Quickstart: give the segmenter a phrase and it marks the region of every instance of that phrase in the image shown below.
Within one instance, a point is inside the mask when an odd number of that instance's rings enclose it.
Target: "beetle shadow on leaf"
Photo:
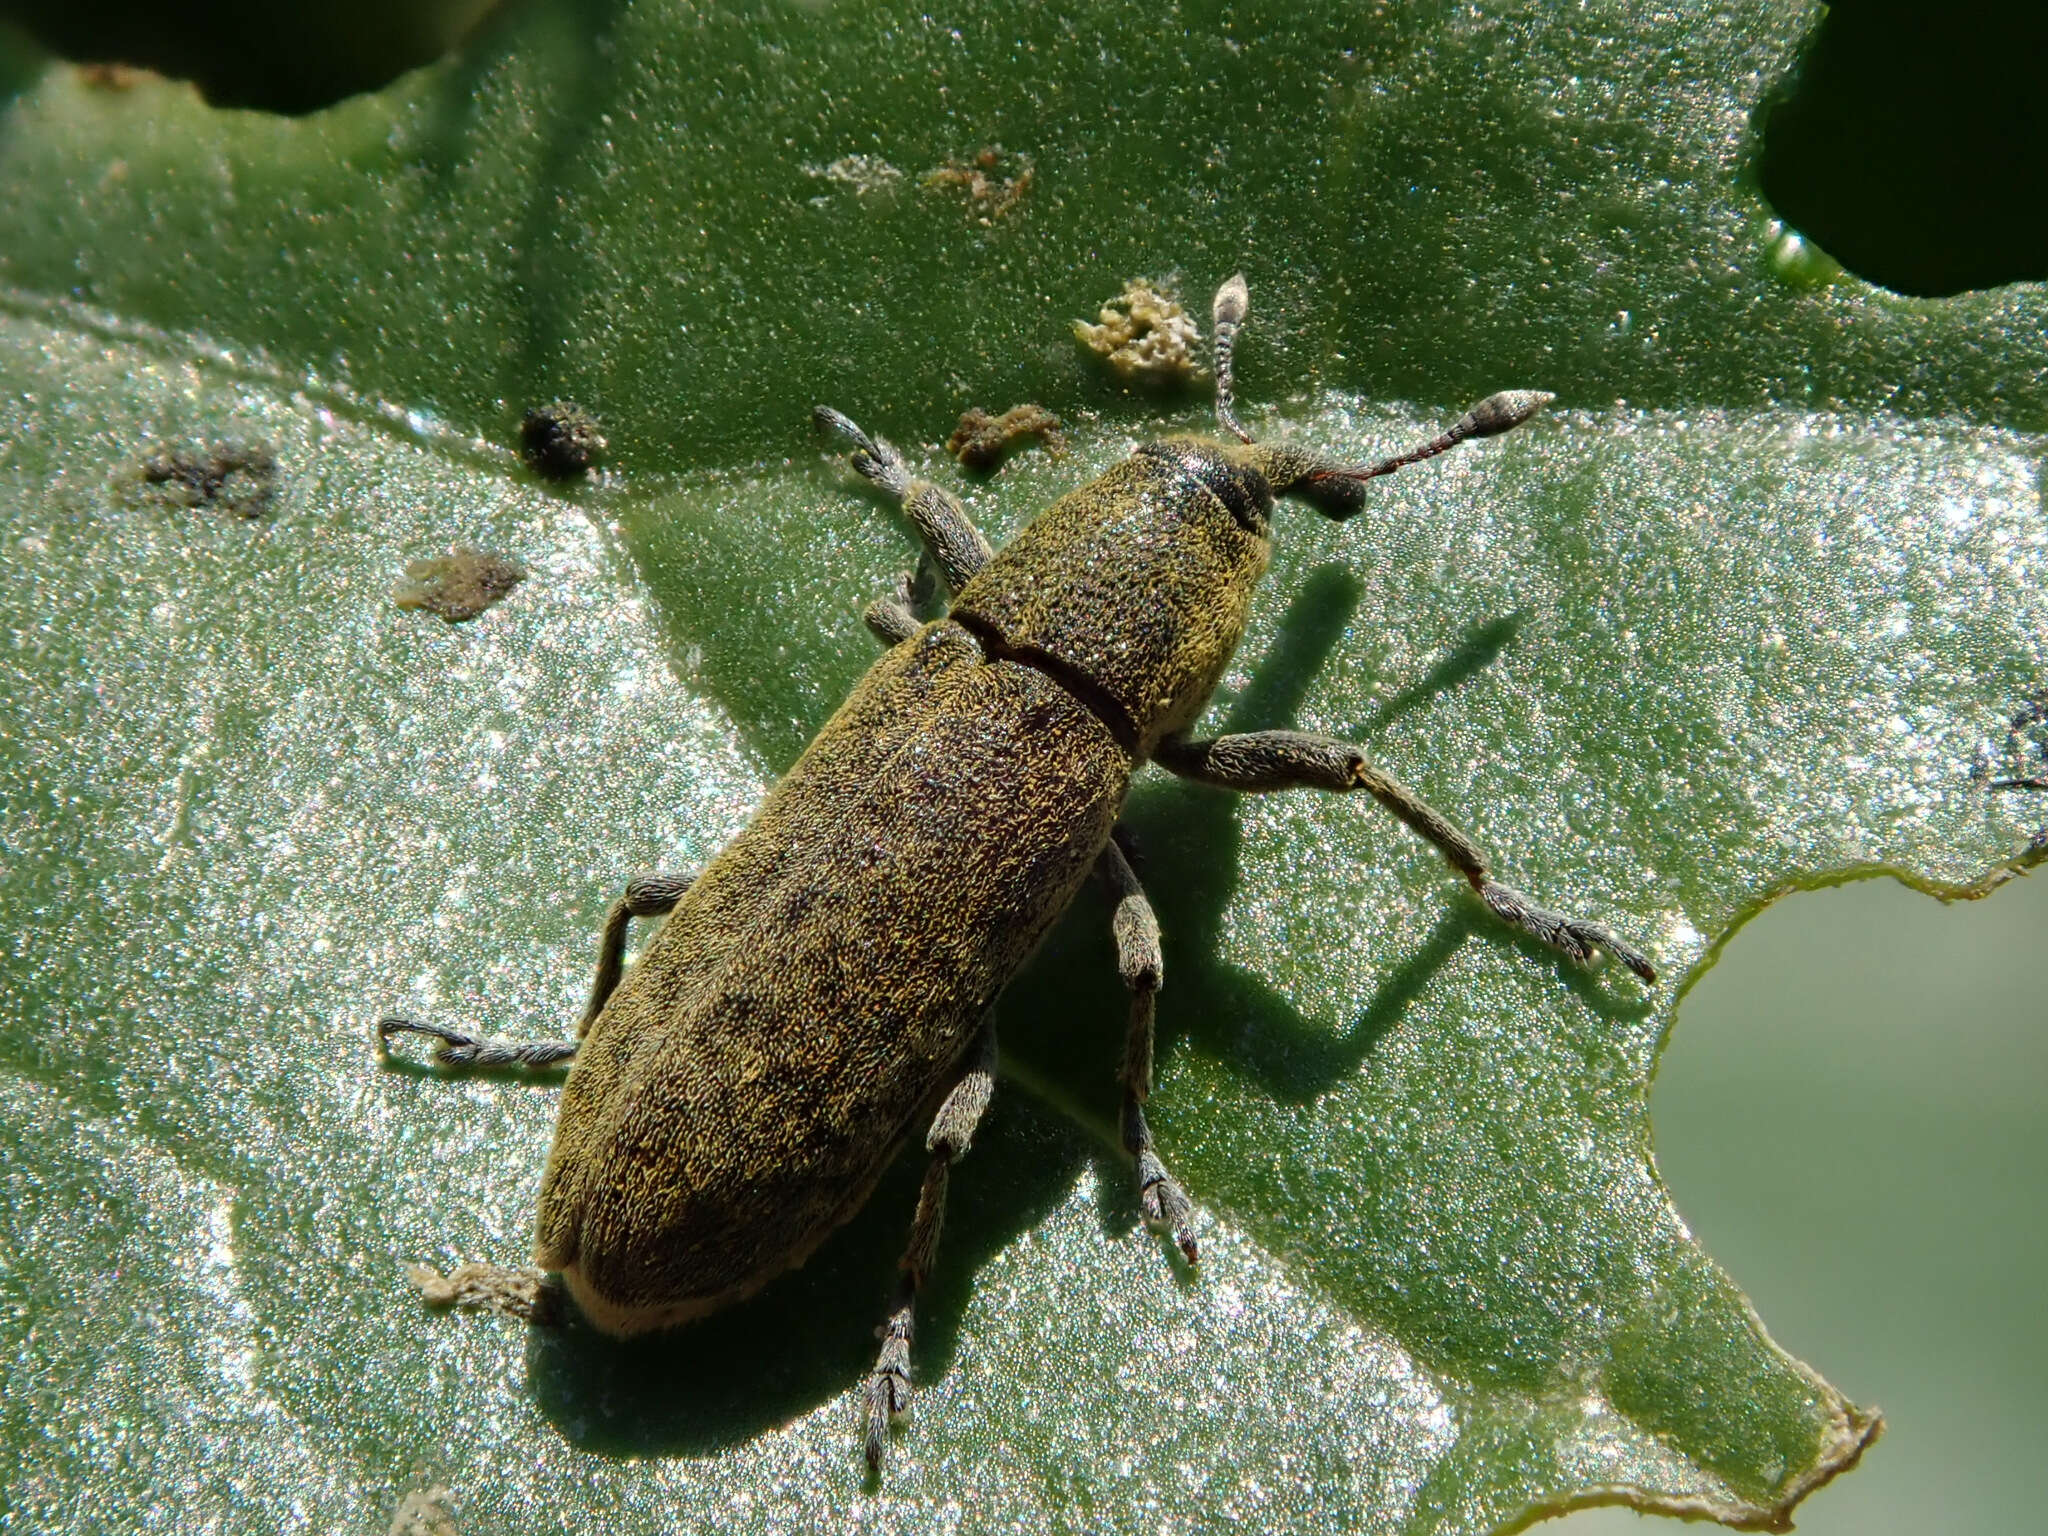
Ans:
[[[1156,1053],[1163,1060],[1185,1039],[1280,1102],[1309,1103],[1355,1073],[1467,939],[1510,944],[1551,966],[1582,1002],[1605,1017],[1639,1016],[1646,1003],[1618,994],[1609,982],[1499,922],[1446,869],[1442,914],[1422,943],[1400,959],[1346,1028],[1307,1017],[1261,978],[1225,960],[1229,903],[1237,887],[1244,836],[1240,794],[1160,775],[1142,783],[1124,817],[1138,847],[1138,872],[1161,922],[1166,977],[1158,1008]],[[1031,968],[1005,995],[1002,1017],[1019,1021],[1005,1036],[1005,1048],[1074,1098],[1085,1115],[1114,1126],[1118,1111],[1117,1075],[1126,1005],[1118,987],[1106,903],[1086,891]],[[1303,582],[1245,690],[1216,729],[1221,733],[1293,727],[1309,691],[1337,648],[1360,598],[1359,580],[1346,566],[1317,567]],[[1514,612],[1473,625],[1422,677],[1398,691],[1348,736],[1361,742],[1490,665],[1517,636],[1523,616]],[[1356,812],[1380,821],[1387,839],[1417,847],[1410,834],[1370,805],[1358,805]],[[1160,1122],[1193,1109],[1157,1100]]]
[[[525,174],[531,183],[520,230],[506,243],[516,262],[518,298],[507,306],[516,343],[497,358],[499,394],[515,405],[506,426],[516,425],[520,408],[536,405],[559,393],[584,394],[592,380],[576,368],[585,349],[561,346],[561,338],[579,335],[579,314],[587,299],[589,257],[579,238],[563,233],[561,212],[586,191],[587,128],[619,91],[618,75],[634,56],[617,38],[629,24],[629,8],[615,0],[522,0],[489,8],[466,43],[450,52],[438,67],[444,78],[423,100],[425,123],[417,136],[427,198],[448,207],[473,194],[474,160],[480,136],[500,126],[479,109],[495,98],[494,76],[502,76],[522,47],[533,48],[535,14],[548,17],[545,33],[550,85],[544,110],[528,114]],[[574,480],[551,485],[554,494],[572,496],[579,487]],[[586,396],[585,402],[603,411],[606,401]]]
[[[1358,736],[1363,740],[1376,736],[1401,717],[1440,694],[1448,692],[1493,663],[1516,637],[1523,622],[1523,614],[1517,609],[1500,618],[1483,622],[1475,627],[1420,678],[1375,708],[1359,727]]]
[[[527,1374],[537,1404],[567,1439],[581,1449],[613,1457],[715,1455],[864,1386],[878,1347],[876,1331],[887,1311],[910,1228],[925,1160],[920,1140],[913,1139],[857,1216],[824,1244],[805,1266],[773,1281],[756,1296],[697,1323],[625,1341],[602,1335],[566,1305],[560,1325],[532,1329],[527,1348]],[[918,1382],[936,1381],[950,1365],[977,1272],[1063,1199],[1088,1158],[1083,1138],[1015,1093],[998,1092],[968,1157],[954,1170],[937,1268],[920,1299],[912,1365]],[[859,1463],[857,1410],[849,1403],[844,1434],[848,1473]],[[902,1453],[914,1455],[919,1410],[914,1404]]]
[[[380,1062],[380,1070],[391,1075],[422,1081],[467,1082],[489,1082],[557,1094],[568,1076],[567,1061],[535,1067],[519,1064],[470,1064],[451,1066],[432,1053],[422,1056],[408,1055],[403,1047],[387,1048]]]
[[[1125,817],[1139,850],[1138,871],[1161,921],[1166,980],[1159,1003],[1157,1053],[1164,1058],[1186,1037],[1281,1101],[1307,1102],[1354,1072],[1458,947],[1486,921],[1475,905],[1458,901],[1454,882],[1446,881],[1446,913],[1422,947],[1404,959],[1349,1029],[1338,1032],[1303,1015],[1264,980],[1225,960],[1227,907],[1239,883],[1243,831],[1240,794],[1170,778],[1153,778],[1135,794]],[[1032,1019],[1030,1036],[1012,1029],[1004,1044],[1078,1096],[1089,1114],[1117,1123],[1116,1073],[1125,1016],[1103,902],[1085,897],[1002,1004],[1005,1018]],[[1275,640],[1218,730],[1228,732],[1291,727],[1312,685],[1333,654],[1360,599],[1359,581],[1345,566],[1328,564],[1309,574],[1279,624]],[[1399,694],[1378,712],[1377,728],[1489,663],[1512,637],[1519,621],[1512,615],[1477,626],[1426,678]],[[1075,1062],[1089,1063],[1091,1082],[1075,1081]]]

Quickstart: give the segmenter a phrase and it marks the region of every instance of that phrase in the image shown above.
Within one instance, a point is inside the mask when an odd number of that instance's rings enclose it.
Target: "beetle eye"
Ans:
[[[1263,535],[1269,530],[1273,495],[1269,482],[1257,468],[1246,464],[1226,463],[1220,474],[1209,482],[1240,525],[1252,532]]]
[[[1226,507],[1241,527],[1262,536],[1268,532],[1274,495],[1270,482],[1257,466],[1222,454],[1205,454],[1195,469],[1197,477]]]
[[[1236,460],[1214,444],[1192,438],[1142,445],[1139,454],[1170,465],[1208,490],[1246,530],[1262,535],[1268,531],[1273,489],[1265,474],[1255,465]]]

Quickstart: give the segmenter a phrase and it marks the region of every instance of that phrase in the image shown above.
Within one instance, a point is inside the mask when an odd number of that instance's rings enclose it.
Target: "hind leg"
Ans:
[[[508,1042],[491,1040],[435,1023],[391,1015],[378,1020],[376,1034],[380,1055],[388,1052],[390,1037],[397,1033],[421,1034],[436,1039],[435,1058],[440,1064],[454,1066],[544,1068],[572,1060],[579,1046],[575,1041]],[[590,998],[577,1032],[579,1041],[586,1034],[620,979],[628,927],[632,918],[666,915],[687,891],[690,882],[673,876],[643,875],[630,879],[625,892],[609,909],[601,938],[599,962]]]
[[[950,1166],[967,1152],[973,1134],[992,1094],[996,1056],[993,1022],[985,1023],[977,1046],[961,1076],[934,1117],[926,1142],[930,1156],[909,1240],[900,1263],[901,1274],[890,1310],[879,1332],[883,1342],[867,1384],[863,1436],[865,1454],[870,1470],[879,1470],[890,1424],[907,1413],[912,1395],[910,1353],[914,1331],[916,1301],[933,1264],[942,1227]]]

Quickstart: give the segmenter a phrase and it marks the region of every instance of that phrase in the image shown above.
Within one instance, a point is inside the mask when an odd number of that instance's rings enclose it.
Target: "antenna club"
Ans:
[[[1459,439],[1499,435],[1524,423],[1556,398],[1553,393],[1539,390],[1512,390],[1496,393],[1476,403],[1451,430],[1451,435]]]
[[[1227,326],[1233,328],[1242,324],[1249,313],[1249,292],[1246,280],[1241,272],[1227,280],[1218,290],[1213,301],[1212,314],[1214,324],[1219,332]]]

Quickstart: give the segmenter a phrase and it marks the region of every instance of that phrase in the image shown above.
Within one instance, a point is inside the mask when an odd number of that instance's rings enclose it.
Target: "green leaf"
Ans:
[[[1680,991],[1734,921],[1779,890],[1881,865],[1933,889],[1980,885],[2027,844],[2027,807],[1972,776],[2048,660],[2039,288],[1918,303],[1785,263],[1782,232],[1741,177],[1749,113],[1786,72],[1817,8],[1136,7],[640,6],[541,0],[391,89],[297,121],[208,108],[179,85],[111,90],[62,65],[29,79],[0,124],[1,807],[8,860],[0,1450],[10,1513],[38,1529],[215,1523],[224,1529],[377,1529],[412,1495],[481,1530],[836,1528],[1487,1531],[1600,1499],[1765,1524],[1861,1452],[1875,1421],[1778,1348],[1674,1212],[1651,1162],[1646,1091]],[[1541,384],[1561,401],[1527,430],[1392,477],[1350,526],[1289,509],[1264,606],[1210,723],[1343,733],[1476,830],[1522,889],[1637,936],[1667,972],[1654,993],[1507,936],[1427,851],[1366,805],[1307,795],[1238,800],[1148,774],[1130,809],[1168,944],[1155,1131],[1203,1211],[1198,1279],[1144,1238],[1112,1131],[1122,1011],[1100,903],[1089,896],[1002,1005],[1007,1087],[963,1169],[916,1355],[921,1395],[878,1489],[862,1488],[852,1409],[915,1193],[907,1165],[807,1268],[715,1323],[633,1346],[421,1310],[401,1262],[521,1261],[554,1108],[546,1086],[377,1066],[366,1027],[389,1008],[531,1036],[569,1027],[603,906],[635,870],[698,866],[734,831],[873,654],[857,613],[911,556],[910,537],[806,436],[814,399],[908,443],[940,439],[962,406],[1038,400],[1073,423],[1065,455],[1024,454],[969,499],[995,538],[1150,435],[1205,425],[1201,402],[1120,391],[1069,333],[1133,277],[1177,278],[1190,301],[1242,265],[1255,295],[1239,387],[1254,431],[1354,454],[1403,446],[1490,388]],[[405,565],[458,543],[517,558],[530,574],[503,604],[462,627],[392,604]],[[544,487],[513,456],[520,411],[565,396],[602,416],[612,467],[585,486]],[[268,514],[250,520],[144,473],[152,458],[261,444],[279,467]],[[994,146],[1024,195],[1001,212],[937,171]],[[868,191],[830,172],[860,154]]]

